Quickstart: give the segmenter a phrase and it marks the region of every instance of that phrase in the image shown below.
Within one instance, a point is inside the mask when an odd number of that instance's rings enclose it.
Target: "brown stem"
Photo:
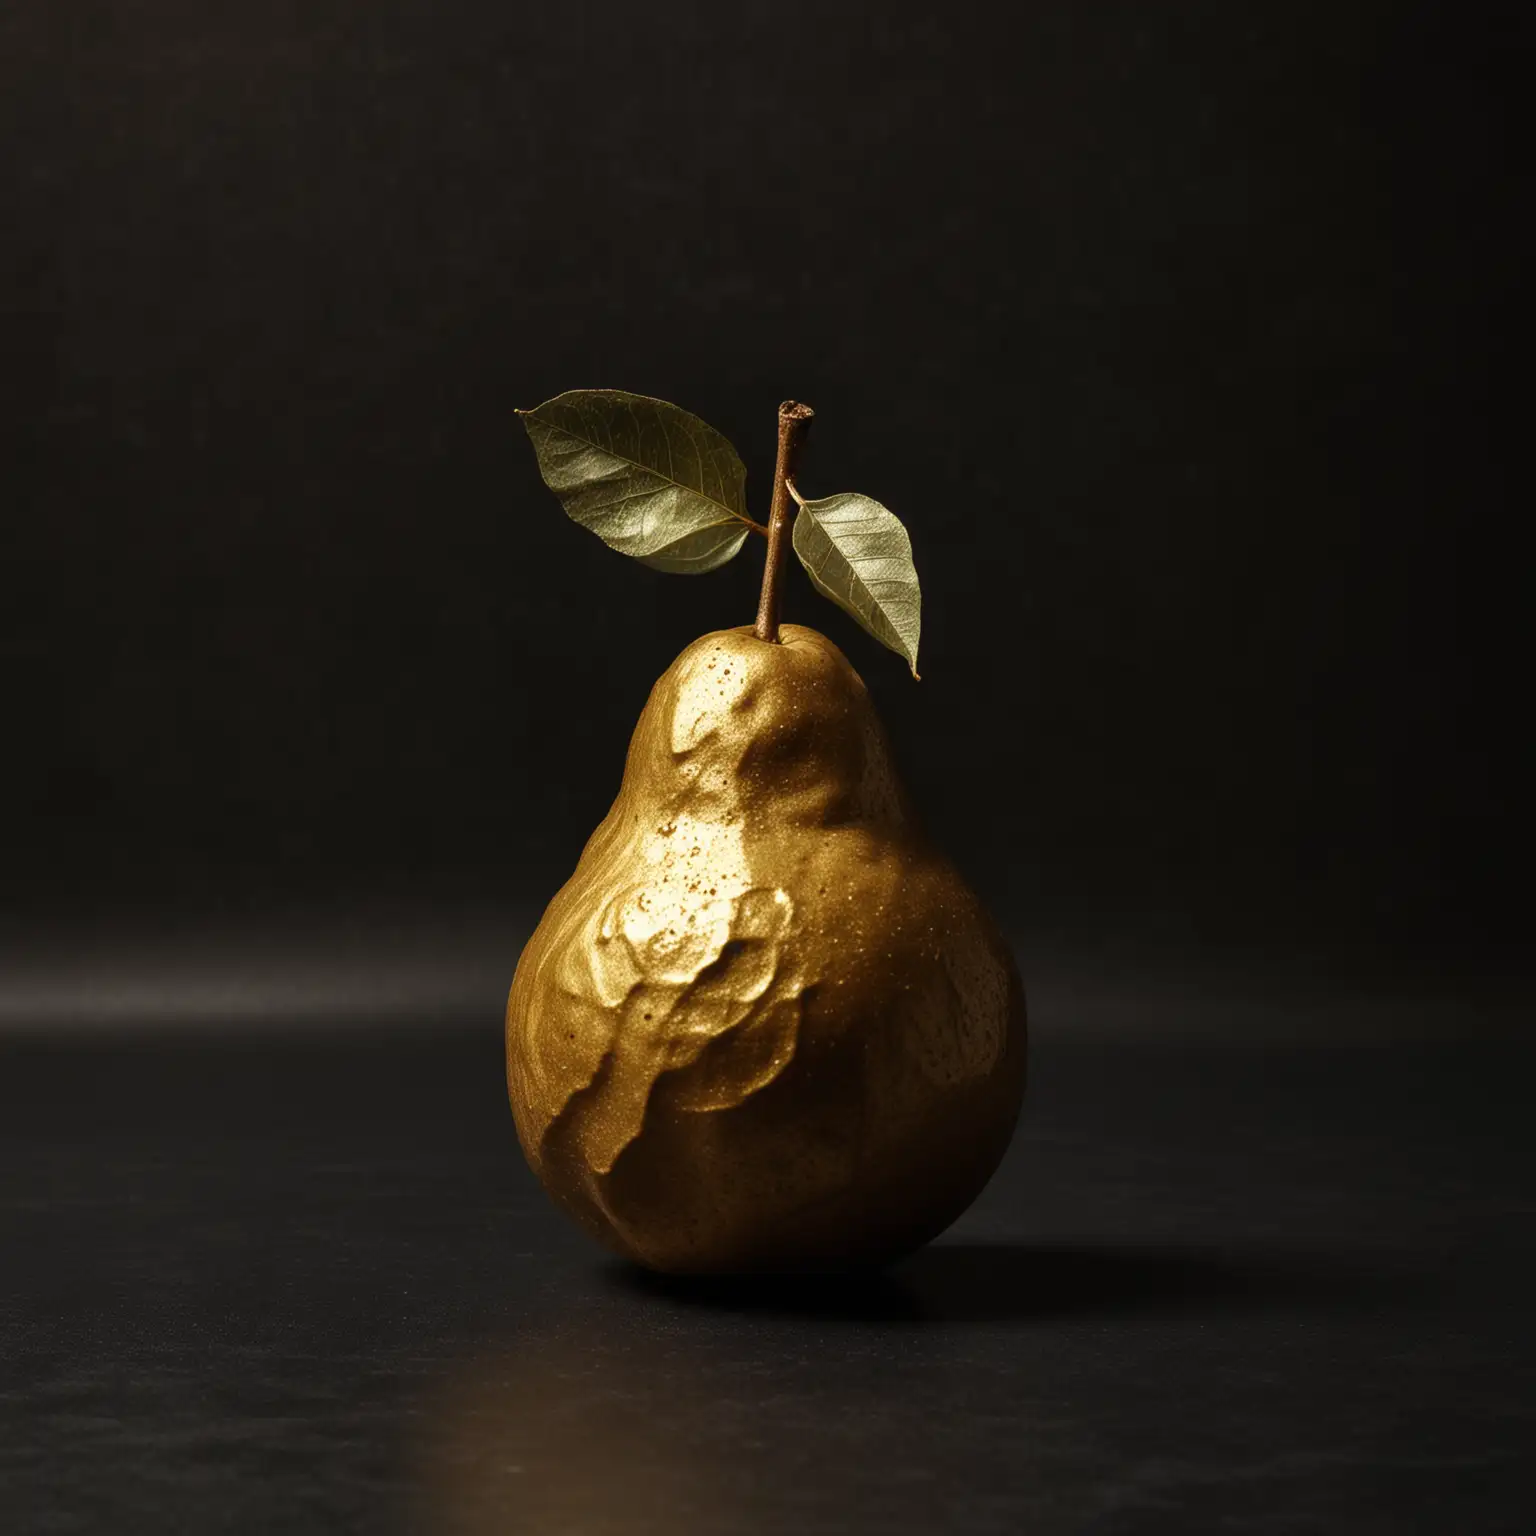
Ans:
[[[780,587],[794,509],[789,483],[795,476],[814,412],[808,405],[786,400],[778,410],[778,449],[767,537],[767,552],[755,633],[759,639],[772,643],[779,643]]]

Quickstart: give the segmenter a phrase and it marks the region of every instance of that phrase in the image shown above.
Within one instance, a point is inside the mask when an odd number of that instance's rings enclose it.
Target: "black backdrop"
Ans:
[[[10,6],[0,16],[0,468],[5,548],[5,908],[21,918],[376,898],[537,908],[564,876],[615,787],[627,735],[652,680],[691,636],[752,618],[760,555],[694,581],[646,573],[565,521],[511,412],[571,386],[612,385],[676,399],[738,442],[763,508],[778,400],[803,397],[820,413],[803,481],[812,492],[867,490],[905,516],[925,584],[922,684],[794,578],[786,616],[826,628],[869,679],[931,825],[1018,928],[1138,926],[1244,941],[1279,934],[1395,957],[1451,953],[1506,931],[1501,878],[1513,864],[1512,609],[1493,596],[1508,439],[1490,383],[1518,256],[1495,226],[1506,178],[1498,71],[1512,28],[1445,7],[1356,3],[968,5],[370,3],[153,0],[141,5]]]

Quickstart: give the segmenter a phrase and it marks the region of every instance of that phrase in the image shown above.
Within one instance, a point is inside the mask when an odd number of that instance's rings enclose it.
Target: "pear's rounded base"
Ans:
[[[944,1116],[878,1148],[878,1155],[832,1164],[816,1141],[814,1118],[797,1119],[802,1089],[792,1073],[755,1103],[718,1116],[658,1117],[606,1175],[597,1178],[587,1171],[568,1181],[547,1164],[543,1171],[551,1193],[600,1243],[628,1263],[675,1281],[784,1281],[876,1275],[924,1247],[954,1223],[983,1191],[1009,1146],[1023,1096],[1022,1039],[1001,1072],[981,1084],[963,1111],[952,1103]],[[816,1190],[814,1200],[796,1199],[797,1175]]]

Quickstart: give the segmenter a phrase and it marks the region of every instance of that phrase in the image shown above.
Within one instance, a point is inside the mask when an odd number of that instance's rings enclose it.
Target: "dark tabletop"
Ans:
[[[1530,1051],[1507,1042],[1286,1047],[1037,1038],[1031,1099],[1014,1151],[982,1200],[940,1243],[884,1275],[844,1283],[664,1284],[607,1260],[552,1212],[521,1162],[503,1097],[496,1024],[317,1036],[257,1032],[220,1042],[127,1036],[0,1042],[0,1519],[5,1532],[911,1532],[1527,1532],[1535,1528],[1530,1151]]]

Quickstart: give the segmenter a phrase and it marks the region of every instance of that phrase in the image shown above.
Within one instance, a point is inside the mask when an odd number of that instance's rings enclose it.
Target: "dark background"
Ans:
[[[0,6],[0,808],[0,1525],[6,1532],[357,1531],[460,1536],[1192,1536],[1527,1536],[1536,1385],[1531,996],[1523,975],[1527,694],[1514,654],[1530,603],[1508,533],[1525,437],[1515,325],[1508,110],[1524,52],[1494,8],[1300,0],[943,5],[464,0],[74,0]],[[616,791],[627,738],[652,682],[691,638],[753,618],[761,551],[697,580],[648,573],[564,519],[512,411],[581,385],[653,392],[697,411],[740,445],[762,515],[781,398],[818,408],[802,485],[875,494],[910,525],[925,594],[921,684],[792,573],[785,616],[826,629],[867,677],[923,813],[1014,938],[1030,999],[1030,1093],[1012,1150],[983,1196],[937,1243],[881,1275],[679,1287],[610,1264],[549,1206],[517,1151],[503,1084],[499,1014],[522,941]]]
[[[678,400],[738,443],[764,511],[777,401],[792,394],[819,409],[805,485],[876,494],[910,524],[926,596],[921,686],[794,575],[786,616],[826,628],[868,678],[929,823],[1017,933],[1265,949],[1376,971],[1508,969],[1518,693],[1507,656],[1517,609],[1494,594],[1511,445],[1492,384],[1519,252],[1502,234],[1504,68],[1513,24],[1449,7],[1357,4],[946,6],[222,3],[12,7],[0,18],[0,456],[4,478],[7,845],[0,890],[15,933],[94,931],[188,913],[240,925],[281,910],[502,911],[526,925],[566,874],[617,785],[626,738],[652,681],[693,635],[752,618],[760,546],[709,578],[662,578],[620,558],[562,518],[511,411],[573,386],[619,386]]]

